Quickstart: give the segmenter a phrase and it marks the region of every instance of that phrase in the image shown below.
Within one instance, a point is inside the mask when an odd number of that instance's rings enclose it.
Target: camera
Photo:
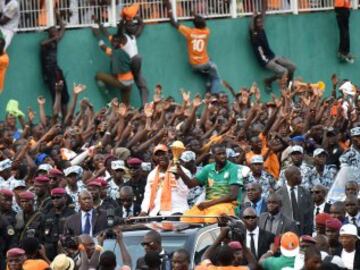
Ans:
[[[227,237],[232,241],[236,241],[243,242],[244,238],[245,240],[246,233],[246,229],[244,224],[242,220],[233,218],[234,217],[226,217],[218,223],[219,227],[228,227],[229,229],[229,231]]]
[[[77,237],[68,236],[64,236],[66,237],[60,238],[62,246],[67,249],[77,250],[75,249],[77,249],[79,244],[78,241]]]

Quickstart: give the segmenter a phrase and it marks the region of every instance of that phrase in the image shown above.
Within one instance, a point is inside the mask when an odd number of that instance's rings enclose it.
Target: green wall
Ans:
[[[288,57],[294,61],[298,68],[296,74],[308,81],[324,80],[330,86],[330,75],[335,72],[342,78],[348,78],[359,84],[359,60],[352,65],[339,63],[336,57],[338,42],[338,32],[334,12],[322,12],[297,15],[276,15],[268,16],[266,22],[266,28],[270,44],[276,54]],[[143,72],[151,90],[158,82],[163,85],[165,93],[179,98],[179,89],[183,88],[196,92],[203,93],[204,89],[202,80],[192,72],[187,62],[186,45],[183,39],[168,23],[147,25],[138,43],[140,51],[143,57]],[[212,32],[209,44],[209,54],[219,68],[222,78],[227,80],[237,89],[241,86],[248,86],[254,81],[261,82],[266,73],[256,62],[248,39],[248,16],[247,18],[212,20],[207,22]],[[41,95],[46,95],[50,109],[50,98],[42,81],[40,64],[39,47],[40,41],[45,38],[46,33],[22,33],[15,36],[9,50],[10,62],[4,91],[0,96],[1,115],[3,115],[7,101],[11,98],[19,100],[21,108],[25,111],[28,106],[36,106],[36,96]],[[107,71],[109,67],[109,62],[106,56],[102,54],[89,28],[78,30],[68,30],[60,44],[58,56],[60,65],[64,72],[69,87],[75,82],[86,84],[88,88],[81,96],[90,98],[94,105],[98,108],[108,101],[109,97],[98,91],[93,78],[97,71]],[[353,11],[351,17],[351,39],[352,51],[355,55],[359,54],[360,42],[360,23],[360,12]],[[139,105],[138,89],[134,86],[132,94],[132,104]]]

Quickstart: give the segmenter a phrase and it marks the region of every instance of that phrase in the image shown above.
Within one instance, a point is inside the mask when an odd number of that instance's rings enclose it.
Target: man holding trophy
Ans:
[[[180,156],[185,149],[183,143],[179,141],[175,141],[171,146],[171,150],[173,154],[173,160],[171,161],[168,147],[166,145],[160,144],[155,147],[153,151],[153,159],[156,166],[150,173],[147,178],[140,216],[155,216],[159,215],[164,216],[168,215],[181,214],[188,210],[189,206],[187,201],[187,197],[189,190],[188,186],[184,182],[182,178],[177,173],[177,169],[175,165],[178,164]],[[187,177],[191,177],[191,173],[183,167],[181,167],[182,171]]]

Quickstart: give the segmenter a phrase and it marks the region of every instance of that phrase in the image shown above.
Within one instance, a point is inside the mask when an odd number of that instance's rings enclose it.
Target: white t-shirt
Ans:
[[[132,35],[129,35],[125,34],[126,38],[127,38],[127,42],[126,43],[122,48],[129,56],[131,58],[132,58],[138,54],[138,50],[137,46],[136,37]]]
[[[352,252],[348,252],[344,249],[343,248],[341,255],[342,260],[344,264],[346,269],[352,270],[354,265],[355,251],[355,250]]]
[[[19,24],[20,18],[20,11],[19,4],[17,0],[10,0],[5,6],[5,0],[2,0],[1,3],[1,11],[5,17],[10,18],[10,21],[4,25],[3,24],[2,28],[15,32]]]

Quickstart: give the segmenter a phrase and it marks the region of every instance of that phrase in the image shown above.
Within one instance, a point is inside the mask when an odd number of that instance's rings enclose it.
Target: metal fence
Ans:
[[[119,20],[122,8],[136,2],[140,4],[140,16],[148,23],[154,23],[168,20],[167,10],[164,5],[164,0],[62,0],[18,0],[20,5],[20,23],[18,29],[20,31],[32,31],[41,30],[55,24],[55,13],[58,13],[68,27],[87,27],[93,25],[98,22],[108,25],[115,26]],[[193,12],[204,16],[208,18],[229,17],[245,16],[261,10],[261,6],[262,0],[170,0],[172,4],[172,8],[178,19],[187,19],[191,17]],[[284,13],[292,13],[318,11],[333,9],[333,4],[334,0],[267,0],[268,7],[267,12],[271,14]],[[354,9],[358,8],[360,4],[359,0],[353,0],[353,5]]]

